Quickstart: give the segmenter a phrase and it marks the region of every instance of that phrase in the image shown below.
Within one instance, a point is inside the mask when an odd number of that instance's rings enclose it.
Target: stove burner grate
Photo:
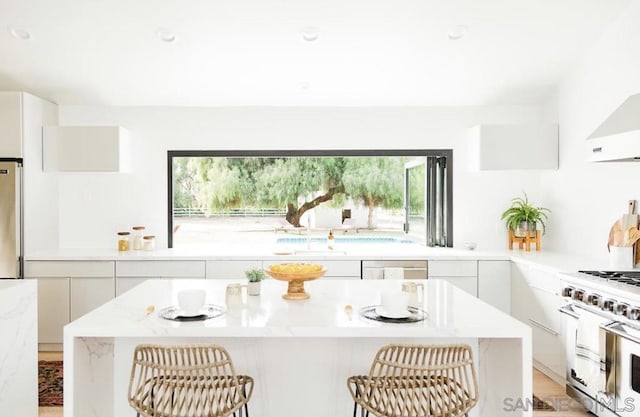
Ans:
[[[583,270],[585,271],[578,271],[578,272],[598,278],[601,278],[612,282],[616,282],[628,285],[636,286],[640,287],[640,271],[589,271]]]

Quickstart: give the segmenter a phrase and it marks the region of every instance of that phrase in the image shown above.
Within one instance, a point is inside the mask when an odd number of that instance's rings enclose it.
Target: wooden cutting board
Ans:
[[[607,247],[609,251],[611,246],[622,246],[624,239],[623,219],[621,218],[615,221],[610,230]]]
[[[635,214],[635,210],[636,200],[629,200],[627,208],[627,213],[615,221],[610,230],[607,248],[611,246],[622,246],[625,239],[625,232],[631,227],[638,227],[638,214]],[[639,244],[636,244],[636,263],[640,262],[640,251],[637,250]]]
[[[635,214],[635,210],[636,200],[630,200],[628,204],[628,209],[627,214],[624,214],[622,218],[622,226],[624,231],[628,230],[631,227],[638,227],[638,214]]]

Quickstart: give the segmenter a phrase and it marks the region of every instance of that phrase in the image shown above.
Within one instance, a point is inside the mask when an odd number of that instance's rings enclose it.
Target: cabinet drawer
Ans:
[[[206,279],[234,279],[245,278],[245,271],[254,268],[262,269],[263,262],[260,260],[241,260],[237,261],[206,261]]]
[[[561,284],[557,273],[546,270],[535,266],[522,263],[514,262],[512,268],[517,271],[528,285],[533,288],[538,288],[551,293],[559,295],[561,291]]]
[[[428,273],[429,277],[450,277],[459,276],[464,277],[477,276],[477,261],[440,261],[428,260]]]
[[[565,351],[561,339],[561,335],[557,334],[539,326],[533,325],[532,328],[533,350],[533,358],[548,368],[560,377],[564,376],[566,364]]]
[[[44,277],[114,277],[114,261],[29,261],[25,263],[25,277],[33,278]]]
[[[331,261],[324,260],[320,261],[316,260],[311,262],[316,264],[320,264],[327,268],[326,277],[360,277],[361,273],[361,265],[360,261],[337,261],[329,260]]]
[[[116,261],[116,276],[139,277],[165,277],[167,278],[180,277],[205,278],[205,261]]]

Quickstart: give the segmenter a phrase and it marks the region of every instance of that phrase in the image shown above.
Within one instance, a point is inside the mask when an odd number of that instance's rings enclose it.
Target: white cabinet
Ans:
[[[114,261],[30,261],[25,263],[25,278],[38,280],[39,340],[40,350],[60,350],[63,339],[63,328],[66,324],[89,311],[108,301],[114,297]]]
[[[70,308],[70,320],[72,321],[82,316],[114,298],[115,294],[115,279],[113,275],[109,277],[79,278],[71,278],[70,297],[71,301]]]
[[[324,266],[327,270],[322,279],[342,279],[347,278],[360,279],[361,273],[361,261],[345,260],[311,260],[310,263],[320,264]]]
[[[475,170],[554,169],[558,169],[558,125],[550,124],[482,124],[469,129],[470,145],[470,166]]]
[[[52,350],[59,350],[53,345],[62,343],[62,331],[64,326],[69,322],[70,312],[70,278],[49,278],[38,278],[38,341],[40,346],[40,350],[49,350],[46,348],[50,345]]]
[[[263,269],[263,260],[221,260],[219,261],[206,261],[206,279],[236,279],[245,278],[245,271],[252,268]]]
[[[130,172],[132,167],[131,142],[129,133],[126,129],[116,126],[44,126],[43,131],[43,171],[72,172]]]
[[[516,262],[512,262],[512,285],[512,315],[532,328],[533,344],[533,355],[536,367],[553,379],[560,382],[564,380],[565,370],[565,348],[563,319],[558,310],[564,302],[560,294],[561,288],[559,278],[554,273],[534,265]]]
[[[174,279],[178,278],[201,279],[205,279],[205,260],[199,261],[116,261],[115,295],[118,296],[144,281],[148,279]]]
[[[23,137],[22,120],[22,93],[16,92],[0,92],[0,157],[13,158],[19,158],[24,157],[22,135]]]
[[[482,300],[508,314],[511,312],[511,261],[484,261],[482,260],[478,262],[478,297]]]
[[[478,296],[478,268],[477,261],[446,261],[430,260],[428,263],[428,279],[439,279],[444,280],[476,297]]]

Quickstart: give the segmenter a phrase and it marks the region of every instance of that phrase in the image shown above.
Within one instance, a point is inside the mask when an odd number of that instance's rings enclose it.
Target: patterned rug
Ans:
[[[63,406],[63,361],[38,361],[38,377],[39,399],[39,406],[43,407],[56,406]]]
[[[534,395],[533,396],[533,410],[540,411],[544,410],[545,411],[555,411],[555,409],[549,402],[540,400],[539,398]]]

